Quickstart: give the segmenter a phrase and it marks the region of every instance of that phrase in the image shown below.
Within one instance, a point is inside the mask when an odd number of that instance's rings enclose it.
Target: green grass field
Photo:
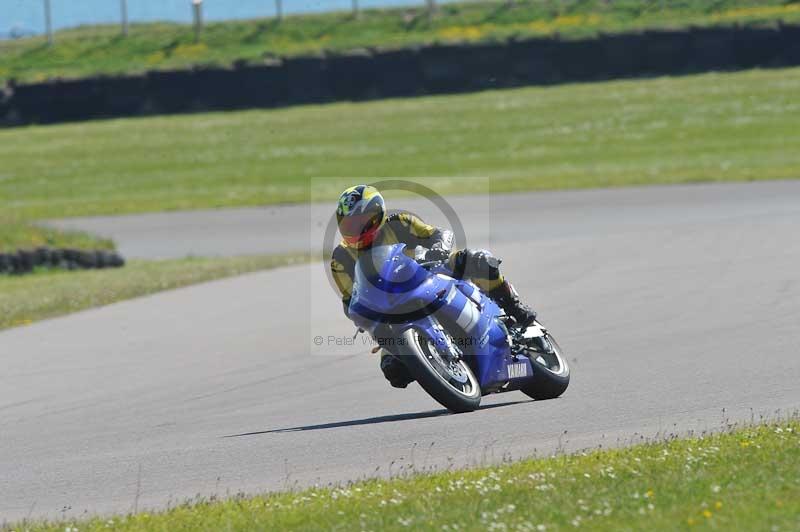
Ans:
[[[466,192],[461,176],[490,176],[493,191],[572,188],[709,181],[738,181],[800,177],[800,68],[490,91],[471,94],[266,110],[129,119],[0,130],[0,221],[25,221],[41,218],[309,201],[309,181],[315,178],[314,197],[334,199],[345,185],[383,177],[452,177],[450,191]]]
[[[486,192],[487,180],[463,179],[471,176],[487,177],[492,192],[708,181],[735,181],[800,177],[800,68],[493,91],[474,94],[241,112],[158,117],[0,130],[0,250],[50,246],[111,249],[112,243],[89,235],[45,230],[30,224],[38,218],[300,202],[335,198],[346,185],[388,177],[419,179],[436,175],[445,192]],[[178,285],[170,282],[151,282],[137,273],[145,265],[132,265],[122,270],[63,275],[47,273],[27,278],[0,279],[2,327]],[[194,278],[194,265],[176,264],[172,276],[177,279]],[[79,298],[81,283],[97,282]],[[237,267],[217,263],[218,272]],[[119,289],[105,290],[106,283],[118,283]],[[49,299],[49,290],[62,295]]]
[[[797,530],[800,526],[800,421],[794,420],[752,427],[698,439],[680,439],[666,442],[505,464],[499,467],[431,474],[418,474],[390,481],[366,481],[344,487],[188,504],[163,513],[130,515],[50,524],[28,523],[10,528],[35,531],[156,531],[349,530],[534,531],[586,529],[604,531],[635,530]]]
[[[273,18],[208,24],[201,42],[195,43],[191,26],[175,24],[133,24],[129,37],[123,39],[117,26],[84,27],[57,32],[55,47],[48,48],[43,37],[0,42],[0,80],[14,78],[23,82],[38,81],[51,77],[79,77],[102,73],[133,73],[152,69],[183,68],[195,65],[229,65],[236,61],[259,62],[265,58],[367,47],[398,47],[424,43],[503,40],[513,37],[559,34],[568,38],[649,28],[669,28],[726,24],[755,24],[779,21],[800,22],[800,4],[790,0],[592,0],[520,0],[506,2],[484,1],[444,4],[431,19],[422,7],[363,11],[358,19],[346,12],[286,17],[280,24]],[[271,13],[272,3],[265,3],[265,13]]]
[[[170,289],[250,272],[294,264],[308,260],[302,256],[256,256],[251,257],[217,258],[193,258],[163,261],[133,261],[121,269],[70,272],[62,271],[42,271],[32,275],[16,277],[0,276],[0,329],[26,325],[42,319],[54,317]]]

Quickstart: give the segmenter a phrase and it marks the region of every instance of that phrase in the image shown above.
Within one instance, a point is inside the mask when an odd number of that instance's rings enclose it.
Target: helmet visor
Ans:
[[[349,239],[355,239],[364,234],[368,233],[379,225],[382,217],[381,213],[374,212],[356,215],[347,216],[342,219],[339,224],[339,229],[343,237]]]

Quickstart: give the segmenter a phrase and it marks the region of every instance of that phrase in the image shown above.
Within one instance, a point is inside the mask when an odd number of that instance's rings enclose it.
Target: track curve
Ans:
[[[314,345],[314,336],[350,338],[353,328],[343,316],[319,264],[290,267],[181,289],[0,333],[0,518],[7,519],[158,508],[192,496],[273,490],[437,467],[462,466],[556,450],[622,444],[659,433],[714,429],[725,423],[800,408],[800,238],[800,182],[664,187],[513,195],[497,210],[497,198],[455,198],[473,245],[490,246],[501,258],[509,277],[535,306],[568,353],[574,373],[571,388],[558,400],[536,402],[516,392],[484,398],[484,408],[472,414],[447,415],[415,385],[404,391],[389,388],[364,345]],[[313,207],[306,209],[305,245],[314,223]]]

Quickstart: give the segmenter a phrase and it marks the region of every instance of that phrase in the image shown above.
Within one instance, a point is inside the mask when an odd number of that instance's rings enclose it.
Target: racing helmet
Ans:
[[[375,187],[368,185],[358,185],[346,189],[340,196],[337,207],[336,213],[339,230],[346,245],[358,249],[369,247],[373,242],[378,231],[386,219],[386,211],[384,199]]]

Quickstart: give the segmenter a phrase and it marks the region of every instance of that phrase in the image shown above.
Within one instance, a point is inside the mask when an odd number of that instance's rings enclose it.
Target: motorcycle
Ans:
[[[460,413],[477,410],[484,395],[518,390],[535,399],[552,399],[564,393],[570,382],[570,369],[561,348],[547,329],[537,321],[523,330],[473,283],[459,278],[450,271],[443,260],[425,261],[417,250],[417,260],[406,255],[404,243],[376,247],[361,256],[356,264],[353,289],[347,314],[359,329],[370,333],[381,348],[403,361],[410,373],[427,393],[451,412]]]

